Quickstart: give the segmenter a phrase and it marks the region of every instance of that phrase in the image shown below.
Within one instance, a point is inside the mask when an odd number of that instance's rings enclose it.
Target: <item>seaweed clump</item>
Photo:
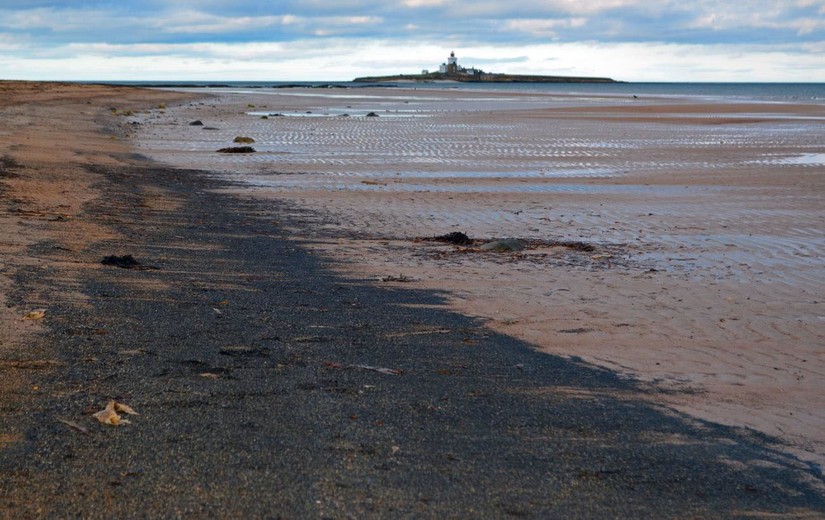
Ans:
[[[230,147],[222,148],[217,150],[218,153],[253,153],[257,150],[250,146],[240,146],[238,147]]]
[[[433,241],[443,242],[455,245],[472,245],[474,241],[465,234],[466,233],[460,232],[452,232],[447,234],[438,236],[432,238]]]

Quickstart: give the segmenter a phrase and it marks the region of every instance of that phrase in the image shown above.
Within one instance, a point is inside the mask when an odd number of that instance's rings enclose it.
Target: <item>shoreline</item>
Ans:
[[[0,510],[11,516],[258,515],[281,513],[292,516],[436,515],[639,516],[674,517],[750,513],[816,515],[825,512],[820,472],[782,453],[775,440],[746,430],[697,421],[656,404],[660,391],[583,362],[537,352],[530,345],[484,327],[479,321],[447,310],[443,293],[407,284],[394,286],[336,275],[342,256],[326,261],[293,240],[318,236],[312,220],[322,214],[288,202],[274,206],[248,194],[226,195],[239,187],[206,171],[175,169],[137,157],[121,132],[133,132],[127,112],[174,113],[179,94],[130,90],[91,92],[86,87],[25,98],[29,104],[4,106],[3,220],[4,235],[17,237],[2,250],[9,319],[28,328],[12,343],[3,342],[2,373],[25,377],[3,393]],[[130,425],[114,428],[96,424],[90,415],[111,398],[126,402],[140,413]],[[148,268],[131,270],[100,265],[102,256],[132,253]],[[47,308],[42,322],[20,321],[20,316],[34,306]]]

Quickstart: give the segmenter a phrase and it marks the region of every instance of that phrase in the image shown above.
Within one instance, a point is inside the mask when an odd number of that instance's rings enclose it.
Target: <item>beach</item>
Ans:
[[[93,165],[115,165],[131,153],[129,145],[112,134],[100,137],[101,119],[119,110],[157,105],[189,96],[147,91],[130,99],[124,93],[130,90],[115,87],[83,86],[67,83],[21,82],[0,82],[0,107],[4,115],[1,134],[5,142],[0,155],[2,194],[6,206],[0,220],[2,230],[0,292],[0,342],[4,350],[5,368],[0,386],[4,396],[17,394],[21,389],[38,385],[27,378],[32,372],[14,369],[19,350],[27,351],[32,335],[44,332],[39,320],[21,320],[21,316],[57,301],[72,301],[82,304],[87,298],[76,290],[65,289],[57,295],[43,285],[24,296],[25,308],[17,308],[12,299],[21,297],[15,280],[16,272],[45,273],[53,264],[36,244],[46,243],[55,250],[66,252],[80,251],[96,241],[114,238],[111,230],[80,217],[83,206],[101,195],[96,186],[97,178],[87,168]],[[20,439],[9,429],[2,433],[0,444],[11,444]],[[64,266],[77,267],[72,258],[57,263]],[[42,368],[48,368],[52,362],[41,360]],[[84,268],[96,268],[95,263],[85,263]],[[73,285],[73,277],[66,284]]]
[[[243,194],[296,204],[308,224],[295,237],[333,260],[343,274],[371,279],[398,278],[410,286],[445,291],[453,309],[483,318],[492,329],[525,340],[543,352],[582,359],[656,385],[663,403],[703,419],[783,437],[800,457],[821,464],[825,453],[825,412],[815,404],[823,389],[825,318],[823,258],[825,106],[820,102],[774,102],[737,99],[475,91],[408,89],[300,89],[220,91],[215,99],[136,119],[142,125],[136,141],[141,152],[165,163],[217,171],[248,186]],[[507,254],[479,254],[478,244],[507,236],[534,242],[526,250]],[[214,154],[238,135],[255,138],[255,154]],[[451,246],[425,239],[458,231],[478,240],[475,247]],[[593,246],[592,252],[554,246],[553,241],[576,241]],[[187,125],[198,118],[214,130]]]
[[[625,96],[405,89],[152,89],[56,83],[0,82],[0,516],[11,518],[76,517],[507,517],[656,518],[770,516],[817,518],[824,513],[822,412],[817,405],[823,367],[823,106],[815,103],[761,103]],[[503,237],[515,250],[498,252],[484,248]],[[121,424],[99,419],[105,409],[119,411]],[[217,149],[252,146],[253,153],[217,153]]]

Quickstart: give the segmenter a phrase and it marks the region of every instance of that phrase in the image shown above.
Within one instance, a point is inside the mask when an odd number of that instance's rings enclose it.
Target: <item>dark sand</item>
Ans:
[[[484,328],[479,321],[446,310],[444,297],[435,291],[393,288],[337,275],[327,264],[289,239],[311,215],[304,209],[215,192],[231,187],[195,171],[169,169],[131,156],[110,106],[134,108],[174,102],[174,95],[136,90],[47,86],[34,102],[2,106],[1,177],[3,329],[0,362],[3,386],[0,413],[0,514],[5,517],[397,517],[401,516],[520,517],[715,517],[779,515],[811,518],[825,515],[821,475],[779,450],[769,437],[690,418],[652,403],[658,390],[585,363],[536,352],[530,345]],[[128,403],[140,413],[128,426],[105,427],[90,417],[110,399]],[[102,257],[129,254],[153,269],[125,269],[99,265]],[[22,315],[36,307],[47,310],[43,320],[21,321]],[[15,85],[25,102],[34,85]]]

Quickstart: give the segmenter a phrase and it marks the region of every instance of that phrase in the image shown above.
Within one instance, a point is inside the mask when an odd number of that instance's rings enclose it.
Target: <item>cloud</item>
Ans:
[[[90,27],[94,27],[101,23],[103,27],[111,23],[129,25],[139,22],[140,18],[131,17],[122,15],[112,16],[113,12],[102,10],[58,10],[46,7],[31,9],[16,10],[6,9],[0,9],[0,26],[18,32],[24,32],[30,30],[46,29],[50,32],[55,33],[78,31],[88,31]]]
[[[227,75],[246,73],[254,75],[292,73],[292,78],[344,79],[377,70],[388,73],[436,68],[451,48],[475,59],[470,65],[482,65],[487,70],[518,66],[526,73],[554,73],[554,67],[584,75],[612,75],[624,79],[735,77],[750,81],[768,77],[780,79],[783,70],[792,78],[803,68],[813,80],[825,40],[825,0],[741,0],[732,3],[715,0],[590,0],[534,0],[530,2],[502,2],[498,0],[281,0],[272,3],[255,0],[88,0],[3,0],[0,10],[0,62],[5,64],[1,70],[35,74],[51,60],[41,74],[76,74],[69,65],[107,71],[111,76],[131,74],[131,67],[155,65],[162,75],[170,59],[197,65],[177,68],[180,74],[195,77],[198,67],[208,66]],[[749,59],[758,55],[763,62],[738,68],[732,49]],[[522,62],[505,61],[514,56],[530,56]]]
[[[825,30],[825,21],[821,15],[825,12],[825,2],[804,1],[792,2],[762,2],[747,1],[732,3],[703,3],[695,11],[695,15],[689,27],[699,29],[708,29],[718,32],[734,30],[750,30],[753,39],[759,39],[759,32],[766,30],[789,35],[806,35]]]
[[[361,75],[407,73],[418,73],[422,68],[433,69],[446,59],[447,52],[440,42],[410,44],[393,40],[355,39],[347,38],[319,39],[309,38],[292,42],[114,44],[87,43],[62,46],[34,59],[14,58],[7,52],[0,59],[0,70],[15,70],[18,79],[127,80],[198,80],[237,79],[266,81],[331,80],[345,81]],[[631,81],[825,81],[825,55],[822,44],[803,50],[793,46],[711,45],[656,43],[622,43],[578,42],[523,45],[485,45],[456,48],[460,63],[481,66],[487,71],[532,74],[604,76]]]
[[[402,5],[409,8],[414,8],[431,7],[442,6],[448,3],[448,0],[403,0]]]
[[[24,46],[20,40],[13,35],[6,33],[0,33],[0,51],[13,52],[22,50]]]
[[[823,19],[825,2],[810,0],[742,0],[738,2],[663,0],[652,2],[645,0],[535,0],[528,3],[493,0],[403,0],[399,1],[335,0],[288,0],[270,3],[247,0],[228,1],[224,0],[152,0],[146,1],[123,0],[116,2],[5,2],[0,12],[0,30],[22,34],[36,34],[44,44],[78,41],[137,42],[150,40],[191,41],[208,38],[236,41],[281,40],[298,39],[315,34],[334,35],[347,34],[380,38],[407,38],[405,27],[414,27],[424,35],[482,43],[490,39],[505,41],[510,37],[537,42],[549,35],[562,41],[672,41],[702,43],[727,42],[790,42],[800,37],[809,40],[825,38]],[[524,30],[514,31],[520,23]]]
[[[221,17],[193,11],[178,12],[154,23],[156,27],[167,33],[202,34],[214,34],[233,33],[284,25],[300,24],[300,19],[291,15],[255,17]]]
[[[587,18],[570,18],[566,19],[514,19],[503,21],[502,28],[507,31],[512,31],[524,33],[539,37],[555,37],[559,28],[577,28],[582,27],[587,23]]]
[[[608,11],[612,11],[632,9],[637,9],[642,6],[656,3],[639,0],[592,0],[588,1],[570,0],[550,0],[548,1],[539,1],[538,4],[550,7],[559,12],[580,15],[587,14],[591,15]]]
[[[158,27],[167,32],[172,33],[207,34],[233,34],[269,28],[290,27],[298,29],[304,32],[315,32],[321,30],[329,31],[334,28],[350,28],[354,26],[376,25],[382,23],[382,18],[375,16],[352,16],[320,17],[310,18],[288,14],[275,16],[235,17],[225,17],[208,14],[196,11],[184,11],[155,23]]]

